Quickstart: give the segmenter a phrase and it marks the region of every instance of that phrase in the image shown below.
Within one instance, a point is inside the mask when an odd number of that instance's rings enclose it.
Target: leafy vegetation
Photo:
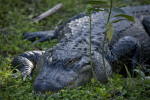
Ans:
[[[90,83],[85,86],[81,86],[77,88],[69,90],[68,88],[59,91],[55,93],[48,92],[40,94],[33,91],[32,84],[36,75],[32,74],[32,78],[30,77],[25,81],[22,80],[21,77],[17,78],[14,78],[12,72],[13,71],[10,67],[10,63],[13,57],[17,55],[26,51],[33,50],[46,50],[56,44],[58,40],[54,40],[36,44],[34,45],[32,42],[23,40],[22,34],[28,32],[33,32],[47,30],[53,30],[59,25],[63,23],[71,17],[81,12],[83,12],[86,7],[83,3],[84,0],[54,0],[56,1],[48,0],[0,0],[0,8],[1,6],[0,13],[0,54],[1,52],[0,59],[0,100],[22,100],[22,99],[26,100],[33,99],[38,100],[63,99],[67,100],[68,99],[121,99],[142,99],[142,100],[150,98],[150,80],[142,78],[140,74],[137,78],[128,77],[126,78],[122,77],[121,75],[115,74],[110,79],[116,89],[112,89],[109,84],[110,83],[104,84],[97,84],[93,78]],[[38,15],[47,10],[55,5],[61,2],[63,3],[63,8],[51,16],[46,18],[39,22],[35,23],[31,23],[30,20],[34,17]],[[132,5],[146,4],[150,3],[149,0],[135,0],[129,0],[129,4]],[[130,2],[135,1],[137,2]],[[93,84],[94,81],[94,86]]]

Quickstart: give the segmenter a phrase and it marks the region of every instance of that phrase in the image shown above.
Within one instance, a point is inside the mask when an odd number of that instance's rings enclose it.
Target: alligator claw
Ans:
[[[54,37],[54,30],[50,30],[50,31],[40,31],[40,32],[32,32],[32,33],[26,33],[26,34],[23,34],[24,37],[25,37],[25,40],[27,41],[28,39],[29,41],[35,41],[34,44],[38,42],[42,42],[48,40],[48,39],[52,39]],[[39,40],[36,40],[38,38]],[[35,40],[36,40],[36,41]]]

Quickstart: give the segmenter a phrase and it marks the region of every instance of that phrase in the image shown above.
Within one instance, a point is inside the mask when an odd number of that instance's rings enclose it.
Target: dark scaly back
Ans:
[[[125,36],[130,36],[135,37],[138,41],[141,48],[139,55],[140,55],[144,56],[140,58],[142,59],[141,62],[143,62],[147,57],[144,55],[149,55],[149,41],[150,41],[149,37],[144,29],[142,24],[141,23],[142,19],[146,16],[150,15],[150,5],[146,6],[142,6],[128,7],[121,8],[126,12],[126,14],[133,16],[135,19],[135,24],[129,21],[125,20],[119,22],[114,24],[114,33],[112,41],[109,46],[110,46],[110,50],[112,46],[113,48],[113,44],[121,38]],[[74,17],[61,28],[58,28],[58,32],[62,33],[61,34],[59,40],[58,47],[62,49],[62,48],[73,49],[79,49],[81,50],[86,48],[86,50],[85,52],[89,53],[88,49],[89,51],[89,17],[84,14],[80,14],[75,17]],[[102,44],[105,31],[106,18],[103,16],[106,15],[107,17],[107,13],[103,12],[96,12],[91,14],[92,20],[92,45],[93,49],[91,50],[96,50],[96,48],[98,48],[97,52],[101,53],[102,48]],[[107,38],[105,46],[105,53],[109,55],[110,51],[108,49],[108,45],[109,43]],[[116,18],[112,18],[111,21],[113,21],[117,20]],[[119,14],[115,12],[111,15],[113,16],[117,14]],[[144,50],[141,49],[144,47]]]

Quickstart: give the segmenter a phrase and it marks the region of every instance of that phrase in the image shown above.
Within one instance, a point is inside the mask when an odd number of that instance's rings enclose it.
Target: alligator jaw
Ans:
[[[40,73],[35,80],[34,85],[34,90],[38,92],[53,91],[51,92],[56,91],[57,91],[64,88],[65,87],[74,88],[78,86],[83,85],[88,82],[89,82],[91,77],[92,77],[92,74],[88,72],[92,69],[91,68],[90,65],[86,65],[80,69],[81,70],[76,72],[72,71],[67,72],[59,69],[55,69],[55,70],[50,68],[46,68],[41,72]],[[58,71],[59,70],[59,72],[62,72],[60,73],[54,73]]]

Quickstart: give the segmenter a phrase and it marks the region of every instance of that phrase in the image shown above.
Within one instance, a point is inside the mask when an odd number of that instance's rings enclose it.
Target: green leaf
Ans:
[[[98,0],[100,1],[95,0],[92,0],[84,2],[87,4],[108,4],[104,1],[102,1]]]
[[[127,74],[130,78],[131,79],[132,79],[131,75],[126,65],[124,64]]]
[[[92,11],[98,11],[96,12],[101,11],[106,11],[104,9],[100,9],[94,8],[90,8],[87,10]]]
[[[92,6],[91,5],[87,5],[86,9],[85,10],[86,14],[89,15],[91,14],[91,10]]]
[[[120,0],[117,0],[113,2],[113,8],[119,7],[118,8],[126,7],[127,6],[124,1]]]
[[[135,23],[135,21],[133,17],[128,15],[123,14],[119,14],[114,16],[115,17],[123,17],[130,21]]]
[[[111,41],[113,34],[113,24],[109,22],[110,23],[107,23],[105,27],[107,35],[108,38],[110,42],[111,42]]]
[[[91,81],[93,84],[96,82],[94,78],[92,78]]]
[[[122,21],[123,20],[127,20],[125,19],[121,19],[114,21],[111,23],[116,23]]]

